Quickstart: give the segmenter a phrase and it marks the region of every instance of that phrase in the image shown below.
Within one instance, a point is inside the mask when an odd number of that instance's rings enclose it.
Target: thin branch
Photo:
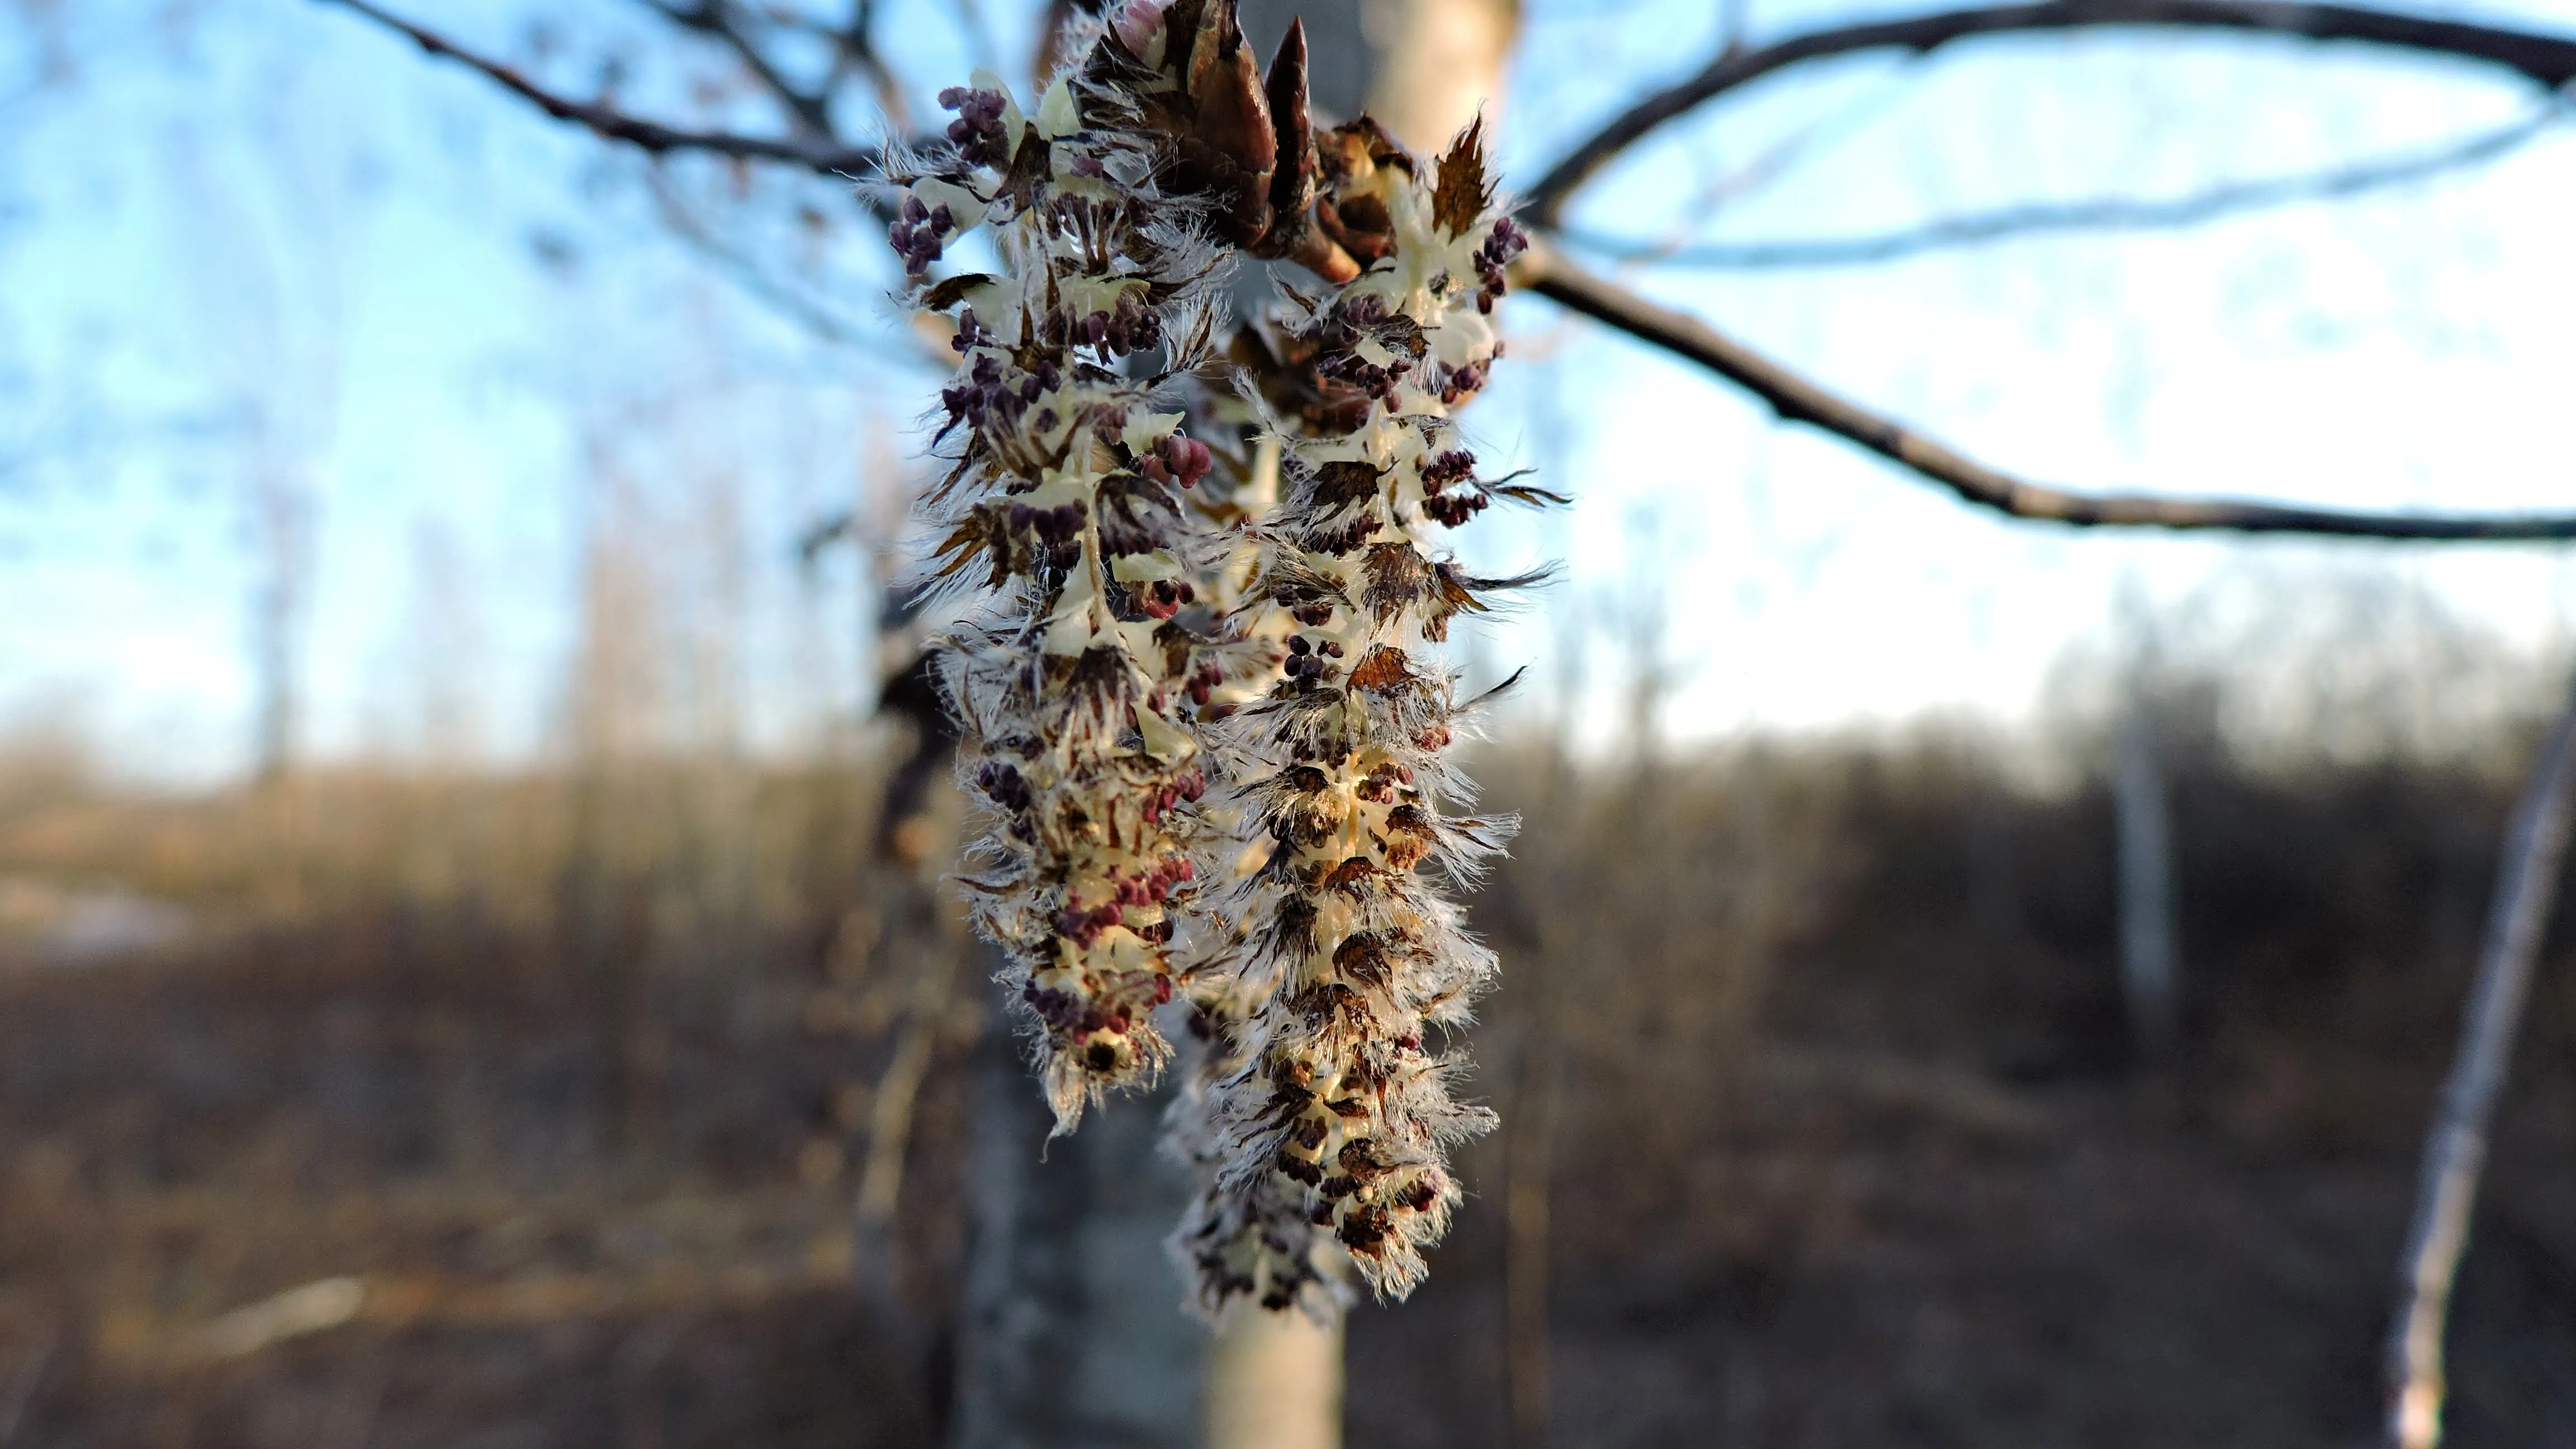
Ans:
[[[904,86],[883,59],[873,40],[876,0],[854,0],[847,19],[836,23],[814,16],[771,9],[764,10],[759,18],[772,27],[802,34],[831,48],[831,59],[823,77],[810,94],[827,101],[855,69],[864,71],[888,120],[901,130],[907,123]],[[658,9],[668,10],[669,0],[643,0]]]
[[[772,138],[677,128],[631,116],[604,105],[574,100],[541,87],[510,65],[487,58],[377,7],[368,0],[322,0],[339,5],[410,39],[428,54],[449,57],[477,71],[556,118],[578,124],[605,138],[625,142],[657,156],[681,150],[787,163],[824,173],[858,178],[875,167],[879,156],[877,148],[851,145],[825,137]]]
[[[1675,246],[1568,231],[1567,240],[1612,259],[1703,270],[1821,269],[1873,265],[2021,236],[2052,233],[2177,230],[2240,214],[2311,201],[2346,199],[2490,163],[2526,145],[2567,114],[2562,101],[2515,122],[2465,138],[2434,151],[2366,161],[2323,172],[2232,183],[2174,198],[2107,198],[2072,202],[2027,204],[1935,220],[1914,228],[1869,235]]]
[[[954,9],[958,29],[968,44],[970,56],[977,68],[998,72],[1001,67],[990,27],[979,0],[957,0]]]
[[[1699,188],[1661,239],[1651,242],[1635,240],[1617,254],[1622,261],[1657,261],[1691,247],[1690,234],[1711,216],[1766,190],[1831,147],[1845,143],[1878,121],[1908,93],[1904,87],[1881,85],[1771,143],[1743,165]],[[1556,235],[1599,251],[1618,244],[1615,239],[1594,237],[1559,228]]]
[[[834,88],[853,67],[866,73],[889,125],[899,130],[909,127],[909,111],[905,87],[876,46],[874,40],[875,0],[854,0],[847,23],[828,33],[835,50],[829,88]]]
[[[1753,393],[1785,421],[1805,423],[1850,440],[1946,487],[1966,502],[2018,517],[2085,526],[2119,526],[2428,540],[2523,540],[2576,538],[2576,514],[2441,515],[2357,512],[2233,499],[2069,492],[2027,480],[1983,464],[1827,389],[1688,314],[1659,305],[1570,263],[1552,248],[1536,241],[1514,268],[1515,284],[1663,350],[1693,361]]]
[[[643,0],[648,7],[673,24],[714,38],[730,48],[788,114],[792,126],[802,135],[829,138],[833,133],[827,97],[800,89],[782,73],[753,39],[748,16],[727,0],[701,0],[687,8],[666,0]]]
[[[727,273],[751,297],[825,342],[871,353],[891,361],[944,366],[954,359],[943,338],[931,339],[916,329],[907,329],[912,346],[904,356],[886,349],[883,336],[869,334],[860,323],[836,312],[830,305],[800,290],[747,253],[723,239],[705,221],[693,214],[665,177],[657,173],[646,179],[666,225],[682,242]]]
[[[1555,225],[1570,195],[1638,141],[1667,123],[1738,87],[1805,61],[1889,48],[1923,54],[1965,38],[1985,35],[2123,26],[2226,30],[2374,44],[2487,62],[2555,90],[2576,78],[2576,38],[2345,5],[2297,3],[2293,0],[2039,0],[2029,3],[1957,10],[1811,32],[1758,48],[1723,52],[1695,76],[1640,100],[1570,152],[1527,192],[1530,216],[1541,225]]]
[[[2503,1085],[2553,905],[2576,810],[2576,690],[2540,754],[2504,840],[2504,860],[2455,1060],[2426,1143],[2415,1213],[2400,1266],[2400,1303],[2389,1347],[2388,1442],[2397,1449],[2431,1449],[2439,1442],[2445,1390],[2443,1340],[2452,1286],[2463,1252],[2486,1155],[2489,1126]]]
[[[2576,539],[2576,515],[2425,515],[2364,513],[2236,500],[2072,493],[2041,485],[1986,466],[1817,385],[1689,315],[1660,306],[1575,266],[1546,246],[1534,244],[1515,269],[1522,285],[1573,310],[1709,368],[1754,393],[1785,420],[1808,423],[1849,439],[1954,490],[1964,500],[2015,516],[2081,525],[2138,526],[2437,540]],[[2553,88],[2576,76],[2576,43],[2330,6],[2303,7],[2215,0],[2088,0],[2084,7],[2055,3],[1923,18],[1911,27],[1950,23],[1955,35],[1982,32],[1964,27],[1964,17],[2022,15],[2021,28],[2033,28],[2035,15],[2056,15],[2055,25],[2112,23],[2100,17],[2116,14],[2131,23],[2214,23],[2210,14],[2233,16],[2238,27],[2380,39],[2405,32],[2401,20],[2425,33],[2449,37],[2454,53],[2480,54],[2467,38],[2505,36],[2530,49],[2562,44],[2568,70],[2549,79]],[[508,66],[473,54],[364,0],[330,0],[407,36],[429,53],[456,58],[554,115],[657,154],[684,149],[787,162],[818,171],[854,174],[874,164],[876,151],[832,142],[677,130],[545,91]],[[2542,58],[2523,56],[2516,68],[2538,76]],[[2365,35],[2355,16],[2373,19],[2385,33]],[[2491,59],[2521,53],[2490,41]],[[1942,42],[1918,38],[1917,50]]]

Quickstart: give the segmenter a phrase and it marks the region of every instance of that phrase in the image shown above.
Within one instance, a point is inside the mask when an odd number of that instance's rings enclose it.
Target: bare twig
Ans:
[[[969,47],[969,53],[975,65],[984,70],[999,71],[1000,63],[990,27],[979,0],[959,0],[954,7],[955,24]]]
[[[1964,501],[2018,517],[2083,526],[2116,526],[2430,540],[2525,540],[2576,538],[2576,514],[2449,515],[2357,512],[2237,499],[2069,492],[2030,481],[1983,464],[1831,391],[1688,314],[1667,308],[1573,265],[1553,248],[1536,241],[1514,269],[1514,284],[1706,368],[1752,392],[1785,421],[1806,423],[1848,439],[1948,488]]]
[[[1623,249],[1615,239],[1594,237],[1561,227],[1556,234],[1594,250],[1608,251],[1622,261],[1659,261],[1692,248],[1690,233],[1716,213],[1742,202],[1779,183],[1801,164],[1810,163],[1822,152],[1851,138],[1879,119],[1906,95],[1904,87],[1882,86],[1774,141],[1741,166],[1699,188],[1661,239],[1652,242],[1632,241]]]
[[[899,130],[909,126],[909,110],[905,87],[874,42],[876,0],[853,0],[848,21],[830,35],[834,47],[833,84],[854,67],[866,74],[889,125]]]
[[[787,113],[791,124],[801,135],[828,138],[833,135],[827,95],[803,90],[787,79],[753,37],[752,27],[755,22],[730,0],[700,0],[686,7],[667,0],[644,0],[646,6],[676,25],[712,37],[730,48]]]
[[[2526,145],[2567,114],[2564,101],[2533,115],[2430,151],[2363,162],[2323,172],[2231,183],[2186,196],[2167,198],[2113,198],[2019,205],[1931,221],[1916,227],[1870,235],[1676,246],[1566,232],[1567,239],[1606,256],[1673,267],[1724,270],[1818,269],[1882,264],[1928,253],[2039,233],[2178,230],[2236,215],[2309,201],[2339,200],[2420,181],[2494,161]]]
[[[2535,964],[2550,918],[2576,808],[2576,691],[2545,744],[2505,836],[2503,863],[2456,1056],[2427,1140],[2414,1216],[2400,1265],[2400,1303],[2389,1347],[2389,1443],[2400,1449],[2431,1449],[2439,1442],[2445,1387],[2443,1340],[2452,1286],[2466,1241],[2496,1100],[2505,1082]]]
[[[1549,248],[1535,245],[1515,269],[1521,285],[1623,332],[1707,367],[1761,397],[1781,417],[1839,434],[1950,488],[1964,500],[2015,516],[2089,526],[2133,526],[2437,540],[2526,540],[2576,537],[2576,515],[2427,515],[2366,513],[2235,500],[2066,492],[1991,468],[1827,390],[1698,320],[1656,304],[1577,267]],[[556,116],[655,153],[691,150],[786,162],[822,172],[854,174],[874,164],[875,150],[804,138],[767,138],[678,130],[550,93],[499,62],[480,57],[362,0],[331,0],[410,37],[427,51],[458,59]],[[1963,13],[1969,16],[2024,15],[2019,28],[2042,27],[2041,16],[2057,26],[2111,23],[2104,15],[2126,16],[2127,23],[2218,24],[2375,39],[2415,33],[2379,12],[2196,0],[2091,0]],[[2553,87],[2576,75],[2576,43],[2426,20],[2410,23],[2454,53],[2483,55],[2539,76],[2555,44],[2566,50],[2567,74],[2551,73]],[[2279,13],[2287,7],[2343,19],[2344,29],[2300,29]],[[1981,32],[1956,15],[1925,17],[1918,26],[1952,25],[1948,37]],[[2355,16],[2382,21],[2385,34],[2366,34]],[[2236,16],[2233,23],[2205,18],[2212,14]]]
[[[2298,3],[2294,0],[2039,0],[2029,3],[1965,9],[1815,31],[1754,49],[1728,49],[1688,80],[1654,93],[1613,119],[1548,171],[1527,194],[1530,216],[1541,225],[1556,224],[1569,197],[1638,140],[1707,102],[1764,76],[1810,60],[1888,48],[1923,54],[1967,37],[2120,26],[2230,30],[2382,45],[2491,63],[2555,90],[2576,78],[2576,38],[2345,5]]]
[[[402,19],[365,0],[323,0],[340,5],[406,37],[432,55],[448,57],[476,70],[554,117],[581,125],[602,137],[631,144],[655,155],[689,151],[792,164],[821,173],[859,177],[876,167],[879,150],[818,136],[774,138],[678,128],[632,116],[604,105],[570,99],[538,85],[513,67],[463,48],[436,33]]]
[[[891,361],[938,365],[952,359],[942,340],[930,339],[918,326],[905,329],[903,334],[913,345],[902,355],[886,348],[884,336],[871,334],[859,323],[781,278],[757,259],[727,242],[691,211],[665,178],[657,174],[647,179],[665,223],[682,242],[727,273],[747,294],[825,342],[877,354]]]
[[[1987,466],[1827,390],[1707,325],[1582,270],[1548,247],[1535,244],[1515,269],[1521,284],[1571,309],[1702,365],[1755,393],[1785,420],[1808,423],[1849,439],[1948,487],[1964,500],[2015,516],[2089,526],[2133,526],[2437,540],[2526,540],[2576,537],[2576,515],[2425,515],[2368,513],[2237,500],[2069,492],[2029,481]],[[1801,58],[1897,44],[1920,51],[1969,34],[2121,23],[2218,26],[2399,44],[2492,60],[2558,87],[2576,77],[2576,41],[2336,6],[2292,6],[2264,0],[2052,0],[1823,33],[1721,61],[1684,90],[1706,96]],[[815,138],[766,138],[680,130],[547,92],[507,65],[473,54],[364,0],[331,0],[407,36],[432,54],[454,57],[556,116],[655,153],[695,150],[801,165],[820,172],[855,174],[874,164],[876,151]],[[1533,194],[1542,211],[1617,150],[1579,167],[1584,151],[1562,164]]]

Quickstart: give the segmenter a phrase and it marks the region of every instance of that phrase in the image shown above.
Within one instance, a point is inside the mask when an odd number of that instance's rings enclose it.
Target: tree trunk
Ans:
[[[1121,1100],[1087,1116],[1079,1133],[1049,1141],[1052,1121],[1007,1020],[996,1009],[975,1051],[972,1236],[960,1337],[954,1445],[959,1449],[1190,1449],[1199,1443],[1199,1387],[1209,1352],[1208,1333],[1180,1309],[1184,1289],[1163,1244],[1191,1194],[1186,1169],[1155,1150],[1167,1091],[1150,1100]]]
[[[2118,851],[2119,963],[2134,1056],[2141,1064],[2158,1064],[2169,1058],[2179,1035],[2179,976],[2171,830],[2166,784],[2148,701],[2134,699],[2120,729],[2113,785]]]
[[[1324,1449],[1341,1442],[1343,1332],[1340,1324],[1318,1325],[1300,1313],[1275,1314],[1247,1308],[1234,1314],[1215,1337],[1204,1401],[1206,1444],[1212,1449]]]
[[[2509,1075],[2512,1050],[2555,902],[2576,810],[2576,691],[2572,691],[2557,724],[2544,743],[2506,834],[2493,904],[2455,1058],[2426,1142],[2415,1210],[2400,1267],[2400,1296],[2389,1345],[2388,1443],[2394,1449],[2435,1449],[2441,1439],[2446,1380],[2443,1342],[2452,1287],[2466,1244],[2495,1106]]]
[[[305,492],[289,474],[293,465],[273,459],[261,459],[254,500],[259,576],[252,612],[250,644],[257,701],[253,740],[253,778],[264,786],[283,780],[293,767],[301,720],[301,636],[311,564],[310,507]]]

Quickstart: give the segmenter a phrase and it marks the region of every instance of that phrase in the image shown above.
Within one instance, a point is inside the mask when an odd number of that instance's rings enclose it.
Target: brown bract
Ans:
[[[1438,162],[1433,193],[1434,222],[1452,237],[1463,236],[1476,225],[1493,202],[1493,192],[1485,174],[1480,114]]]
[[[1114,22],[1090,61],[1094,80],[1128,74],[1147,125],[1171,137],[1174,155],[1167,183],[1174,192],[1205,197],[1211,202],[1211,219],[1222,239],[1256,256],[1291,259],[1331,282],[1344,283],[1358,275],[1358,265],[1315,220],[1315,193],[1320,164],[1308,107],[1307,47],[1301,22],[1293,22],[1265,76],[1255,66],[1234,0],[1178,0],[1155,15],[1149,4],[1131,4]]]

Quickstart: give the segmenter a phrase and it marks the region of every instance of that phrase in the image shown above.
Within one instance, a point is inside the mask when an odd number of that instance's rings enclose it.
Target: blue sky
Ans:
[[[316,562],[304,639],[312,752],[528,756],[560,741],[585,607],[635,634],[666,730],[755,747],[791,745],[858,701],[862,574],[850,557],[800,572],[792,543],[817,516],[891,496],[932,386],[885,332],[877,247],[861,226],[798,227],[796,204],[847,216],[825,183],[682,166],[670,182],[686,203],[845,339],[822,339],[669,224],[642,166],[337,11],[296,0],[208,0],[191,10],[107,0],[0,20],[0,718],[74,711],[131,775],[215,779],[244,763],[261,479],[307,502]],[[2477,171],[2329,205],[2300,205],[2175,234],[2038,238],[1858,270],[1719,274],[1642,267],[1631,280],[1996,463],[2066,484],[2245,493],[2367,506],[2576,507],[2576,454],[2563,444],[2576,362],[2576,124]],[[2075,534],[1979,515],[1844,445],[1771,421],[1724,386],[1525,300],[1513,306],[1514,356],[1474,415],[1489,452],[1538,466],[1581,501],[1565,516],[1478,527],[1493,562],[1566,561],[1565,583],[1471,647],[1480,671],[1531,661],[1596,739],[1614,733],[1641,660],[1666,681],[1657,723],[1678,737],[1964,711],[2027,714],[2070,644],[2102,633],[2123,590],[2171,603],[2235,589],[2240,635],[2296,634],[2316,579],[2383,571],[2524,645],[2560,641],[2576,609],[2563,549],[2428,549]],[[2471,67],[2260,40],[2098,35],[1998,40],[1915,62],[1870,56],[1780,76],[1665,134],[1597,186],[1577,215],[1586,230],[1654,240],[1852,235],[2024,200],[2161,195],[2434,146],[2529,114],[2534,95]],[[1638,86],[1688,70],[1716,44],[1714,5],[1535,0],[1504,115],[1506,167],[1525,176]],[[632,6],[527,4],[442,0],[406,12],[584,90],[591,59],[646,31]],[[894,7],[893,46],[924,87],[1025,47],[1022,8],[987,2],[982,40],[930,4]],[[1755,0],[1756,38],[1856,13],[1847,7]],[[639,109],[684,99],[693,76],[641,65],[622,84]],[[2527,3],[2478,12],[2576,31],[2576,5]]]

